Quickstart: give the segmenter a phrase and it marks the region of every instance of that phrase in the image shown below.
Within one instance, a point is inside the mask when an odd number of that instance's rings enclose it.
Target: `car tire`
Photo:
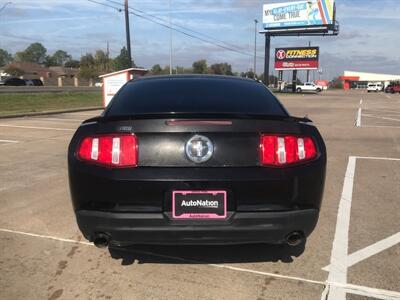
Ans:
[[[316,90],[317,93],[320,93],[321,91],[320,87],[319,89],[318,87]]]
[[[301,93],[302,91],[302,89],[300,88],[298,88],[296,89],[297,93]]]

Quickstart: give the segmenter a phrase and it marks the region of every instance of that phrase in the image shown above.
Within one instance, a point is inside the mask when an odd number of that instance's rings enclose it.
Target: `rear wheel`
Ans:
[[[320,90],[322,89],[318,88],[316,90],[318,93],[322,91]]]
[[[301,88],[297,88],[296,92],[297,91],[299,93],[303,92],[302,91],[302,89]]]

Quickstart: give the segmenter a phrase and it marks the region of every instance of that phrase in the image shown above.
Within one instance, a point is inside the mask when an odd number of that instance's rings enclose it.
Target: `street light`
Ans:
[[[171,0],[169,0],[169,19],[170,35],[170,64],[169,62],[170,68],[169,66],[170,75],[172,75],[172,34],[171,17]]]
[[[254,75],[254,80],[256,77],[256,60],[257,54],[256,56],[257,52],[256,48],[257,46],[257,26],[258,20],[256,19],[254,19],[255,27],[254,45],[254,67],[253,71]]]

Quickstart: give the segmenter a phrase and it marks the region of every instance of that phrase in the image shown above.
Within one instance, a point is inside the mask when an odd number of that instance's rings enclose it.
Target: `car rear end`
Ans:
[[[215,244],[265,242],[274,243],[299,243],[312,232],[317,223],[325,181],[326,152],[322,137],[310,120],[290,117],[277,99],[261,84],[255,81],[221,77],[180,76],[168,78],[153,78],[136,80],[123,87],[101,117],[85,121],[76,132],[69,146],[69,174],[71,194],[79,227],[86,238],[98,244],[128,245],[133,244]]]

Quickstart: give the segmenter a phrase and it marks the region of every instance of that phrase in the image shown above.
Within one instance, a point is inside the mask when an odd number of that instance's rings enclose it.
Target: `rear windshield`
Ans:
[[[130,82],[124,86],[112,101],[106,112],[106,116],[177,113],[213,113],[252,114],[286,116],[288,115],[284,108],[269,90],[262,84],[255,81],[231,79],[189,78],[175,78],[167,79],[142,79]]]

